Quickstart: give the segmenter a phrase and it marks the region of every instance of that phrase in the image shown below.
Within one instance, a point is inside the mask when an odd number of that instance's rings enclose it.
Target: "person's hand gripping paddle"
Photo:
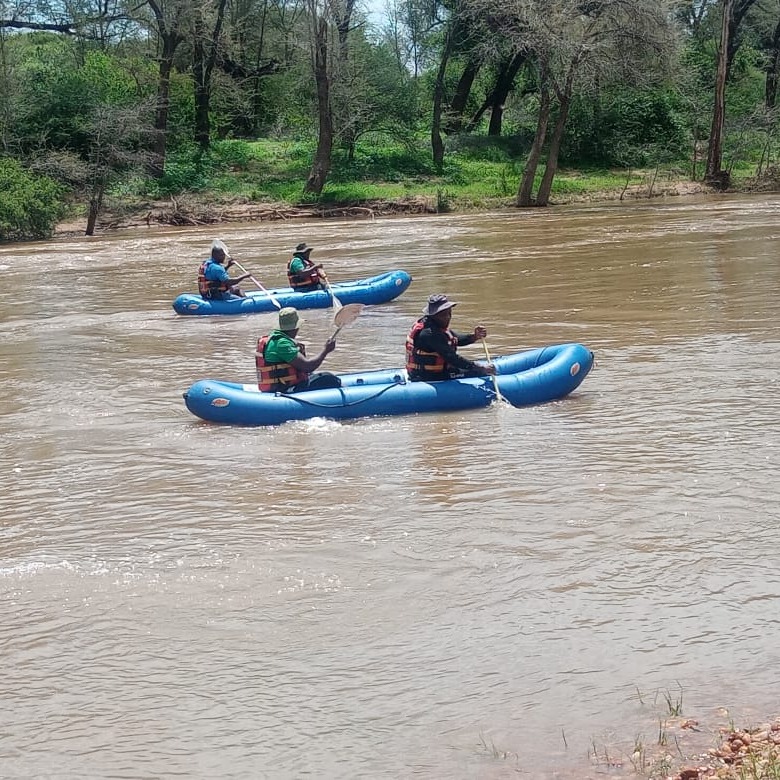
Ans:
[[[492,379],[496,400],[500,403],[504,403],[506,402],[501,393],[498,385],[496,373],[492,373]],[[489,366],[495,367],[488,349],[485,338],[481,338],[481,342],[484,350],[485,356]]]

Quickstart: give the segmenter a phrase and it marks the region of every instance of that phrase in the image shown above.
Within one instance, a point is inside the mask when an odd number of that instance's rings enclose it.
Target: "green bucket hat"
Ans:
[[[278,316],[278,329],[284,331],[289,331],[297,329],[302,321],[297,311],[294,307],[285,307],[280,310]]]

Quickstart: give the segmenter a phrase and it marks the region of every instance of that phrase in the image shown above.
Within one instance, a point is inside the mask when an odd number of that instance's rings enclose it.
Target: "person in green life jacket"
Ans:
[[[327,278],[322,270],[322,264],[316,264],[309,258],[313,248],[304,243],[298,243],[292,257],[287,266],[287,274],[290,286],[297,292],[308,292],[322,289],[326,286],[324,282]]]
[[[320,389],[337,388],[341,386],[341,380],[334,374],[327,372],[312,373],[321,365],[327,355],[335,349],[336,343],[332,337],[327,340],[322,350],[316,357],[307,358],[305,354],[305,346],[296,339],[302,320],[294,307],[285,307],[278,312],[278,327],[269,334],[261,337],[258,341],[255,355],[259,389],[264,392],[281,392],[286,393]]]
[[[422,381],[431,382],[459,378],[495,375],[494,365],[483,365],[467,359],[457,354],[457,348],[469,345],[487,336],[486,328],[477,325],[471,334],[459,334],[449,328],[452,315],[452,308],[457,304],[442,294],[433,294],[429,298],[422,317],[415,322],[407,336],[406,345],[406,367],[410,381]]]
[[[234,296],[247,297],[238,286],[244,280],[250,278],[251,274],[247,274],[234,278],[230,277],[227,270],[235,263],[228,256],[224,245],[220,240],[216,240],[212,243],[211,256],[200,265],[198,272],[198,285],[199,293],[203,298],[215,300],[226,300]],[[222,265],[227,260],[226,265]]]

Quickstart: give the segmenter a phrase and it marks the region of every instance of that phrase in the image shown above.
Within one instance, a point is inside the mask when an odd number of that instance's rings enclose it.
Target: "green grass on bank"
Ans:
[[[202,154],[194,146],[175,150],[169,154],[164,177],[158,181],[135,179],[114,189],[113,196],[120,201],[130,201],[136,198],[164,198],[192,193],[220,200],[239,200],[260,203],[284,203],[292,206],[319,205],[351,205],[416,197],[431,199],[443,209],[489,208],[514,203],[525,162],[497,147],[447,152],[443,173],[439,175],[434,169],[429,146],[422,143],[407,145],[396,143],[359,143],[351,160],[344,149],[335,149],[327,184],[319,198],[304,195],[303,189],[315,151],[312,143],[264,140],[253,142],[232,140],[215,142],[208,154]],[[664,169],[647,168],[637,171],[595,168],[559,169],[554,180],[551,196],[553,202],[620,192],[627,187],[654,188],[689,178],[689,166],[684,162]],[[751,175],[752,171],[746,166],[735,174]]]

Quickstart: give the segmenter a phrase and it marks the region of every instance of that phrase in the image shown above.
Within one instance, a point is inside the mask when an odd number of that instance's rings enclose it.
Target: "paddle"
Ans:
[[[337,298],[329,281],[324,273],[320,273],[320,278],[326,289],[330,295],[332,299],[334,308],[337,312],[342,309],[342,305],[339,299]]]
[[[496,397],[496,400],[503,403],[505,399],[504,399],[499,389],[497,378],[495,374],[493,374],[492,377],[493,384]],[[487,361],[489,366],[494,366],[484,337],[481,341]]]
[[[334,320],[335,330],[329,339],[334,339],[343,328],[353,323],[362,313],[365,306],[364,304],[348,304],[343,306],[335,313]]]
[[[249,274],[250,280],[262,291],[269,297],[276,308],[281,310],[282,308],[281,304],[271,292],[267,289],[251,274]],[[244,273],[249,273],[236,259],[231,258],[234,264]]]
[[[248,272],[238,261],[231,257],[230,253],[226,245],[221,240],[217,239],[212,246],[222,248],[226,255],[232,263],[238,267],[244,274],[248,274],[251,281],[262,291],[269,297],[275,307],[281,310],[282,306],[272,293],[268,290],[257,280],[255,276]]]

